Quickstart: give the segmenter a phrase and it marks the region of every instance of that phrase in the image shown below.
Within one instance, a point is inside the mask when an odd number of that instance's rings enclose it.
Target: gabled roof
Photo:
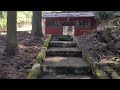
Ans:
[[[79,12],[58,12],[54,13],[56,12],[52,13],[45,13],[43,14],[43,18],[47,18],[60,17],[94,17],[95,16],[93,12],[91,11],[83,11]]]

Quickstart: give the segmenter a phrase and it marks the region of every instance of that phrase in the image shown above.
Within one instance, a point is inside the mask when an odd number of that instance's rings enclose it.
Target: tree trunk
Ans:
[[[31,33],[35,36],[42,36],[43,35],[42,30],[42,11],[33,11],[32,25],[32,32]]]
[[[0,16],[2,16],[2,11],[0,11]]]
[[[8,11],[7,14],[7,37],[6,46],[6,50],[5,51],[11,55],[11,54],[15,54],[15,52],[17,49],[17,30],[15,29],[17,29],[16,25],[17,19],[16,20],[17,14],[17,12],[15,11]]]

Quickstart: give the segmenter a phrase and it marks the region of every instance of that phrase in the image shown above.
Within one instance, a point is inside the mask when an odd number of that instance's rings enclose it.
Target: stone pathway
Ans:
[[[46,53],[46,57],[43,61],[42,66],[42,76],[41,74],[40,79],[91,79],[93,78],[92,75],[91,69],[89,65],[85,62],[83,61],[82,56],[82,51],[77,48],[77,44],[76,44],[71,36],[52,36],[51,43],[50,41],[49,47]]]

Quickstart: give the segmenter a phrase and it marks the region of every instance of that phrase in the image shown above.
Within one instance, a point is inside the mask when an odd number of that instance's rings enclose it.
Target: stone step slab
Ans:
[[[46,57],[43,62],[42,65],[42,71],[45,72],[54,73],[69,74],[78,74],[85,75],[90,73],[91,72],[91,68],[90,68],[89,64],[85,63],[87,62],[84,62],[82,58],[70,57],[64,57],[56,56],[54,57]]]
[[[74,42],[70,41],[52,41],[49,43],[49,47],[76,47],[78,45]]]
[[[59,47],[55,48],[57,47],[51,47],[53,48],[49,48],[46,53],[46,56],[71,56],[78,57],[82,57],[82,51],[81,51],[77,48],[63,48]]]

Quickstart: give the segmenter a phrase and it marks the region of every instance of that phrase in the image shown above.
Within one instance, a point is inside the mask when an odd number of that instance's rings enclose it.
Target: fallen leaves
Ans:
[[[46,38],[46,36],[36,38],[29,33],[27,32],[19,32],[17,33],[18,45],[19,49],[16,55],[11,57],[12,56],[7,57],[4,52],[6,42],[5,44],[5,37],[7,36],[0,36],[0,48],[1,46],[0,51],[1,51],[0,54],[0,59],[1,59],[0,64],[1,68],[0,66],[0,76],[1,74],[0,78],[13,79],[25,79],[27,76],[32,67],[32,66],[34,63],[34,61],[36,57],[37,56],[39,51],[41,50],[41,45],[42,47],[43,42]]]

